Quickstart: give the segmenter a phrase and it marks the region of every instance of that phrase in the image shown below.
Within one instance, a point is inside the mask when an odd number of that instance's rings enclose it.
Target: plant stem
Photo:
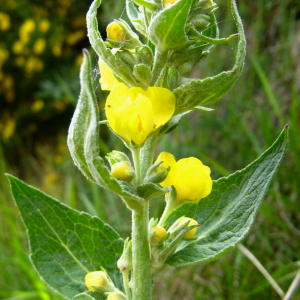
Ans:
[[[133,249],[132,253],[133,267],[132,277],[133,285],[132,289],[133,293],[133,300],[152,300],[152,288],[151,267],[151,263],[150,248],[148,240],[149,207],[149,203],[145,201],[145,203],[132,211],[132,245]]]
[[[123,279],[124,289],[125,287],[125,292],[127,296],[128,300],[131,300],[131,292],[129,288],[128,281],[128,279],[129,271],[126,271],[122,272]]]
[[[249,250],[242,245],[238,243],[237,247],[244,255],[248,257],[251,261],[265,277],[280,296],[280,297],[284,297],[285,293],[283,291],[272,277],[259,261],[257,259]]]
[[[138,146],[137,148],[133,148],[132,151],[134,163],[135,167],[136,175],[137,186],[138,185],[141,183],[141,173],[140,156],[140,149]]]
[[[157,48],[155,51],[155,55],[153,68],[152,73],[152,79],[151,86],[153,86],[156,82],[161,72],[161,71],[165,65],[166,62],[168,57],[168,51],[167,51],[162,54],[161,53],[157,51]]]
[[[300,268],[297,274],[292,283],[283,299],[284,300],[288,300],[290,299],[292,295],[295,291],[300,281]]]
[[[174,205],[171,205],[170,202],[167,202],[166,206],[162,215],[160,219],[158,224],[156,225],[161,226],[165,223],[165,222],[170,213],[175,209]]]

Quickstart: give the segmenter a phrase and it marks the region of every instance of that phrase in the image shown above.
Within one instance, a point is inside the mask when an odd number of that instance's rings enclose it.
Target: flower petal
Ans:
[[[157,127],[158,127],[166,123],[172,116],[175,110],[176,99],[173,93],[169,90],[164,88],[158,87],[149,87],[146,92],[147,98],[148,96],[152,104],[152,106],[154,117],[154,122],[156,126]]]
[[[100,71],[101,77],[99,81],[101,86],[101,89],[104,90],[111,90],[117,85],[120,83],[115,77],[112,72],[109,68],[103,61],[99,61],[98,63]]]
[[[161,152],[163,153],[160,153],[156,161],[156,162],[163,161],[163,165],[167,167],[171,166],[170,167],[170,170],[167,177],[164,181],[160,183],[161,186],[165,188],[176,183],[178,176],[178,169],[176,161],[174,157],[171,153],[165,152]]]

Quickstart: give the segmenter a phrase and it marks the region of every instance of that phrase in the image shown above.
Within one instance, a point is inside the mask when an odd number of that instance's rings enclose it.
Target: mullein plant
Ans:
[[[182,158],[177,161],[171,153],[163,152],[155,157],[155,147],[160,138],[174,130],[179,124],[181,119],[194,110],[211,111],[206,105],[220,101],[241,74],[244,62],[246,43],[242,24],[235,1],[230,2],[238,33],[221,39],[214,12],[218,5],[211,0],[126,0],[126,11],[137,35],[123,19],[116,20],[108,25],[106,42],[98,31],[97,12],[102,0],[94,0],[87,14],[88,37],[99,59],[101,89],[110,91],[105,104],[106,120],[99,121],[98,103],[94,93],[91,59],[87,50],[83,51],[84,57],[80,74],[81,91],[76,109],[69,129],[68,146],[75,164],[90,181],[118,195],[132,214],[132,237],[123,240],[113,228],[96,217],[70,208],[9,174],[12,192],[28,231],[30,247],[30,260],[43,281],[66,299],[108,299],[147,300],[152,299],[154,277],[166,265],[177,267],[199,264],[213,260],[223,255],[239,243],[249,230],[259,206],[284,155],[287,145],[287,126],[281,133],[275,143],[256,160],[244,169],[229,176],[212,181],[210,168],[194,157]],[[206,79],[194,79],[187,77],[191,70],[219,44],[226,43],[235,38],[238,44],[235,63],[232,69]],[[99,154],[99,130],[100,126],[108,126],[112,133],[119,137],[132,154],[132,160],[124,153],[114,150],[106,155],[107,163]],[[160,219],[149,219],[149,206],[153,199],[164,195],[166,203],[165,209]]]

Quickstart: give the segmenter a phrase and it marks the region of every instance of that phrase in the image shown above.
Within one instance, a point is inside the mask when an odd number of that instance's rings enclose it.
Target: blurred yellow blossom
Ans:
[[[53,55],[59,57],[57,56],[61,56],[62,52],[61,44],[57,44],[52,47],[52,51]]]
[[[22,41],[18,40],[19,41],[15,41],[12,46],[12,50],[15,54],[19,54],[23,53],[24,47],[24,43]]]
[[[32,75],[30,74],[34,72],[39,72],[43,70],[43,61],[38,58],[34,56],[30,56],[27,61],[25,65],[25,69],[28,76]]]
[[[75,44],[86,36],[86,31],[84,30],[81,30],[77,31],[73,33],[68,35],[66,39],[67,44],[72,45],[74,45]]]
[[[9,58],[9,54],[8,50],[4,49],[5,48],[0,48],[0,67],[3,65],[4,61],[5,61]]]
[[[48,31],[50,27],[50,23],[49,20],[45,19],[40,22],[38,27],[40,31],[45,33],[46,32]]]
[[[78,67],[79,66],[82,64],[83,59],[83,55],[81,54],[80,54],[76,57],[75,62],[75,63]]]
[[[20,56],[16,58],[15,61],[16,65],[19,67],[20,67],[24,66],[25,62],[25,58],[21,56]]]
[[[7,13],[1,12],[0,13],[0,31],[7,31],[10,27],[10,17]]]
[[[134,87],[128,89],[125,84],[121,83],[112,90],[107,99],[105,109],[108,121],[114,132],[124,139],[128,144],[131,140],[138,145],[143,143],[151,132],[167,122],[172,116],[174,112],[176,99],[173,93],[167,89],[159,87],[149,87],[146,92],[142,88]]]
[[[30,36],[31,32],[35,30],[35,23],[33,19],[27,19],[21,26],[19,29],[19,36],[21,41],[25,44],[30,40]]]
[[[7,140],[14,134],[16,125],[16,120],[12,118],[8,118],[10,119],[6,120],[5,124],[2,129],[2,136],[3,140]]]
[[[46,40],[43,38],[39,38],[41,39],[37,39],[33,46],[33,49],[34,53],[38,55],[42,53],[44,50],[46,46]]]
[[[41,99],[39,99],[35,101],[31,106],[32,111],[37,112],[41,110],[44,106],[44,101]]]
[[[203,165],[199,159],[193,157],[182,159],[176,162],[173,155],[167,152],[163,152],[158,156],[157,161],[163,161],[163,164],[167,167],[171,167],[170,171],[165,181],[160,184],[164,187],[171,185],[175,187],[177,194],[176,202],[187,200],[197,203],[203,198],[207,196],[211,193],[212,185],[212,180],[210,176],[210,168]]]

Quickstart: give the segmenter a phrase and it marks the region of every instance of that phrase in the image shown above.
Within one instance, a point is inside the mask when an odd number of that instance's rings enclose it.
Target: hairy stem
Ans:
[[[162,54],[160,53],[156,50],[155,53],[154,63],[152,73],[152,79],[151,86],[153,86],[158,78],[161,72],[161,71],[165,65],[165,64],[167,61],[168,55],[168,51]]]
[[[142,179],[141,178],[141,172],[140,155],[140,149],[139,147],[137,148],[133,148],[132,151],[133,158],[135,167],[136,177],[137,185],[139,185],[140,184]]]
[[[132,289],[133,293],[133,300],[152,300],[152,289],[151,266],[151,259],[150,248],[148,240],[149,207],[149,203],[145,202],[145,203],[132,211],[132,243],[133,249],[132,253],[133,267],[132,279],[133,283]]]
[[[127,296],[128,300],[131,300],[131,292],[129,288],[128,281],[128,279],[129,271],[124,271],[123,273],[122,271],[123,282],[125,290],[125,292]]]

